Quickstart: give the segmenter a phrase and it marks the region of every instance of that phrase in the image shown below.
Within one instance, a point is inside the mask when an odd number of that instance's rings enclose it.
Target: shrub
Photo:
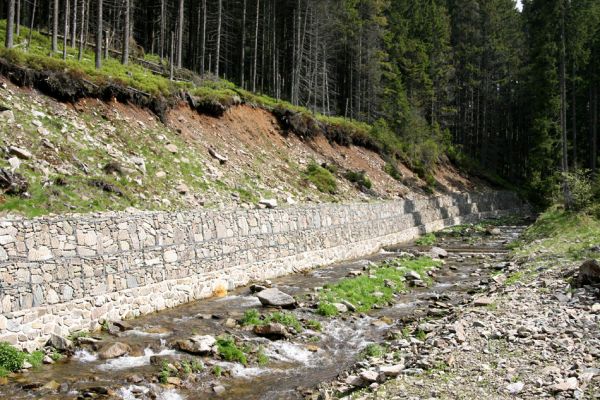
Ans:
[[[569,206],[566,202],[564,194],[565,185],[567,185],[571,200],[570,209],[573,211],[580,211],[588,207],[591,203],[594,196],[591,174],[589,170],[578,170],[571,172],[565,172],[561,174],[561,177],[555,185],[554,190],[554,197],[557,202],[562,203],[565,207]]]
[[[371,189],[372,187],[372,183],[366,175],[365,171],[354,172],[356,171],[348,171],[344,176],[346,179],[362,188]]]
[[[396,165],[393,161],[389,160],[391,161],[387,161],[385,166],[384,167],[384,171],[395,180],[397,181],[401,181],[403,177],[401,172],[398,169]]]
[[[26,354],[16,348],[8,343],[2,342],[0,345],[0,367],[10,372],[14,372],[21,369],[26,358]]]
[[[324,193],[335,194],[337,190],[337,183],[335,178],[331,172],[328,169],[324,168],[313,161],[311,161],[308,166],[304,174],[308,180],[316,186],[318,190]]]

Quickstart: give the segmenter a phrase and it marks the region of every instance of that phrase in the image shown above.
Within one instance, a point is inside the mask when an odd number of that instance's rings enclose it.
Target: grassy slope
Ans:
[[[550,268],[554,268],[557,264],[572,264],[576,265],[589,258],[600,258],[600,218],[592,212],[583,212],[577,213],[567,212],[557,207],[552,207],[542,214],[534,224],[526,230],[520,240],[512,244],[513,254],[525,263],[523,268],[508,278],[507,284],[513,284],[519,282],[527,282],[536,276],[537,272]]]

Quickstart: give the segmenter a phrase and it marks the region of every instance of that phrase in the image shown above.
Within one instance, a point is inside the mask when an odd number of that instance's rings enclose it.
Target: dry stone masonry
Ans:
[[[99,329],[101,321],[127,319],[224,292],[238,286],[330,263],[371,254],[383,246],[394,244],[443,227],[486,217],[521,211],[524,206],[514,194],[506,192],[449,195],[427,199],[363,204],[306,206],[274,210],[216,211],[109,213],[21,219],[0,219],[0,339],[30,350],[41,347],[52,333],[64,336],[76,331]]]

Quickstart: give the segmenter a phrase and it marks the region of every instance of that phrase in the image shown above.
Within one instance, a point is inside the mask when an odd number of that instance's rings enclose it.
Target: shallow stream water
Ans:
[[[456,237],[443,235],[438,245],[450,253],[444,265],[436,271],[433,285],[428,288],[414,289],[397,297],[394,306],[371,311],[368,315],[330,319],[317,316],[312,309],[302,308],[291,311],[299,318],[319,320],[323,326],[322,332],[305,332],[290,340],[271,341],[256,336],[248,330],[226,327],[226,319],[239,319],[249,308],[261,308],[260,303],[247,287],[240,288],[223,297],[198,301],[126,322],[131,329],[115,336],[104,333],[93,335],[105,342],[116,341],[127,343],[134,349],[133,354],[112,360],[100,360],[93,351],[80,350],[67,360],[35,369],[11,378],[0,389],[0,399],[83,399],[86,391],[97,393],[109,388],[109,395],[96,398],[137,399],[199,399],[217,397],[213,389],[214,385],[222,385],[226,390],[217,398],[226,399],[289,399],[302,398],[302,388],[313,388],[322,382],[333,380],[342,371],[356,363],[359,352],[369,343],[382,341],[388,331],[401,329],[403,321],[408,321],[449,308],[465,299],[469,293],[485,283],[495,266],[507,257],[506,244],[518,237],[523,230],[523,226],[503,226],[497,235],[475,234]],[[176,387],[166,387],[153,381],[161,367],[149,364],[153,355],[183,357],[168,345],[175,340],[187,338],[195,334],[216,336],[226,334],[261,344],[270,360],[265,366],[237,364],[205,359],[206,369],[193,380]],[[344,278],[351,271],[361,270],[367,263],[398,257],[400,252],[428,250],[408,243],[391,247],[371,257],[337,264],[273,280],[272,285],[298,298],[315,293],[315,289]],[[226,374],[217,378],[211,371],[211,364],[221,366]],[[60,388],[43,388],[50,382],[55,382]]]

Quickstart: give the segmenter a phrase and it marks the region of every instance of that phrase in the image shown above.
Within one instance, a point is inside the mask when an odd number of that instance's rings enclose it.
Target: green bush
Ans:
[[[365,171],[354,172],[356,171],[348,171],[344,176],[346,179],[362,188],[371,189],[372,187],[372,183],[366,175]]]
[[[8,343],[4,342],[0,342],[0,367],[10,372],[14,372],[21,369],[26,358],[26,354]]]
[[[556,202],[562,203],[565,207],[569,206],[566,202],[564,193],[565,185],[566,183],[571,200],[570,209],[573,211],[580,211],[590,206],[594,197],[594,191],[592,181],[591,172],[588,170],[577,170],[572,172],[563,172],[554,187],[554,198]]]
[[[397,181],[401,181],[403,177],[402,174],[397,167],[394,161],[387,161],[385,166],[384,167],[384,172],[385,172],[395,180]]]
[[[313,161],[311,161],[308,166],[304,174],[307,179],[316,186],[318,190],[324,193],[335,194],[337,190],[337,183],[335,178],[331,172],[328,169],[324,168]]]

